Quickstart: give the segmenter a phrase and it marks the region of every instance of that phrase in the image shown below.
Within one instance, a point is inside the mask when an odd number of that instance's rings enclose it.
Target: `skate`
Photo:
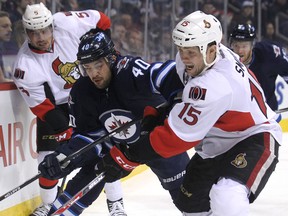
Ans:
[[[109,212],[109,216],[127,216],[126,212],[125,212],[123,203],[123,199],[122,198],[118,200],[113,202],[109,200],[107,200],[107,203]]]
[[[47,216],[49,212],[52,205],[53,204],[43,204],[41,205],[34,210],[35,211],[28,216]]]

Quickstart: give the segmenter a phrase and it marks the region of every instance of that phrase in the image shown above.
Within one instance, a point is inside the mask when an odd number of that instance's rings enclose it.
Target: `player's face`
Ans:
[[[53,31],[52,26],[48,26],[48,27],[42,29],[36,30],[31,30],[27,29],[26,32],[32,46],[40,50],[45,51],[50,50],[51,48],[53,37]]]
[[[82,66],[85,70],[87,74],[96,87],[100,89],[104,89],[108,87],[110,83],[112,75],[108,62],[103,58],[102,58],[98,60],[90,63],[84,64],[82,64]]]
[[[203,55],[200,52],[199,48],[197,47],[178,47],[179,54],[182,61],[185,65],[186,67],[186,71],[188,75],[194,77],[198,75],[204,70],[205,66],[203,59]]]
[[[233,41],[231,44],[231,49],[240,56],[240,61],[246,65],[248,65],[250,62],[252,58],[252,53],[253,43],[250,41]]]

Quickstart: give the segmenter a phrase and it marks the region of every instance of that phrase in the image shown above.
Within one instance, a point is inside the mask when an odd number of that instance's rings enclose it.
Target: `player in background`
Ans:
[[[62,175],[70,172],[77,167],[82,167],[80,172],[68,184],[63,194],[56,199],[50,213],[55,212],[54,208],[58,208],[92,180],[96,177],[95,166],[110,149],[112,145],[108,143],[97,145],[93,150],[85,153],[77,158],[71,160],[66,168],[61,168],[58,159],[59,155],[68,155],[80,148],[84,146],[82,143],[91,142],[90,136],[97,134],[102,137],[105,129],[110,132],[136,117],[142,117],[144,108],[148,105],[154,107],[167,102],[161,95],[152,93],[150,82],[150,73],[176,73],[175,61],[160,62],[149,64],[139,57],[126,56],[122,56],[115,50],[113,42],[108,36],[103,33],[97,33],[95,35],[84,37],[79,46],[79,51],[77,55],[80,62],[79,66],[83,75],[72,88],[69,104],[71,109],[71,117],[73,124],[75,133],[68,144],[60,146],[54,154],[47,155],[44,160],[39,166],[39,170],[48,178],[58,178]],[[166,159],[162,158],[146,163],[156,175],[164,189],[168,190],[173,200],[176,200],[179,188],[182,182],[186,166],[189,161],[189,155],[185,152]],[[136,142],[139,138],[140,134],[140,127],[150,130],[148,125],[138,123],[116,135],[111,140],[112,144],[118,144],[125,141],[129,144]],[[82,198],[68,210],[67,215],[71,212],[78,216],[83,210],[79,206],[89,206],[98,196],[105,182],[103,181],[93,188],[82,200]],[[180,81],[180,89],[181,91],[184,87]]]
[[[234,27],[232,32],[230,35],[230,46],[233,51],[237,53],[240,57],[241,62],[247,67],[254,73],[262,88],[264,92],[267,103],[270,107],[274,111],[278,109],[278,104],[275,92],[276,79],[279,74],[287,83],[288,81],[288,56],[287,56],[284,48],[279,44],[274,43],[266,41],[255,42],[256,34],[255,27],[249,24],[239,24]],[[280,114],[277,120],[278,122],[282,119]]]
[[[59,144],[69,140],[72,133],[72,129],[69,125],[68,102],[69,93],[73,84],[79,79],[80,75],[77,65],[77,54],[80,37],[91,29],[95,30],[110,31],[110,21],[108,17],[102,13],[95,10],[91,10],[68,12],[60,12],[52,15],[50,11],[46,8],[44,4],[40,4],[28,5],[23,16],[23,24],[28,40],[26,40],[19,51],[15,62],[14,75],[13,79],[23,97],[33,113],[37,116],[37,140],[38,164],[42,161],[45,155],[54,151]],[[39,179],[40,193],[43,203],[30,215],[35,216],[43,216],[47,215],[53,202],[57,195],[57,180],[51,180],[41,177]],[[114,186],[110,192],[109,188],[105,188],[108,199],[114,196]]]
[[[135,167],[135,163],[144,163],[160,158],[168,158],[194,148],[196,152],[187,166],[183,182],[180,188],[179,196],[175,202],[176,206],[186,215],[192,216],[217,215],[249,215],[249,204],[255,200],[266,184],[278,162],[278,152],[282,137],[282,131],[275,119],[276,115],[265,102],[264,95],[260,85],[234,52],[221,44],[222,34],[222,28],[220,23],[214,16],[206,14],[200,11],[196,11],[183,18],[175,27],[172,34],[173,40],[179,50],[176,56],[176,66],[179,77],[185,86],[183,91],[182,102],[176,104],[162,126],[156,126],[152,132],[146,136],[142,136],[138,141],[126,148],[114,146],[98,165],[99,171],[105,171],[106,178],[111,181],[128,174],[132,169],[128,169],[130,165]],[[165,78],[169,75],[157,74],[154,84],[162,83],[169,88],[169,82],[165,82]],[[177,76],[171,81],[176,82]],[[117,162],[125,160],[124,164]]]

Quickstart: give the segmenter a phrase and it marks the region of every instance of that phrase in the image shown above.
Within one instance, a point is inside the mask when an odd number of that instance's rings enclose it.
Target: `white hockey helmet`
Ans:
[[[176,26],[173,31],[172,36],[174,44],[181,47],[190,47],[199,46],[201,54],[206,53],[208,43],[215,41],[217,46],[218,47],[222,39],[222,34],[223,36],[221,24],[218,19],[211,15],[206,14],[201,11],[196,11],[183,18]]]
[[[50,10],[46,8],[46,7],[42,2],[39,4],[27,5],[25,12],[22,17],[23,25],[25,29],[36,30],[45,28],[49,26],[53,23],[53,18],[52,14]]]

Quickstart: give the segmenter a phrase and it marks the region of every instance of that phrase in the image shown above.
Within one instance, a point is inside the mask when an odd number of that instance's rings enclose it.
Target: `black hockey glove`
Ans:
[[[59,162],[62,161],[66,158],[66,155],[65,155],[61,153],[55,152],[51,154],[45,156],[44,160],[39,164],[38,169],[41,172],[42,176],[42,177],[53,180],[62,178],[69,174],[74,168],[70,165],[69,167],[70,161],[68,161],[65,163],[63,164]]]
[[[95,147],[79,155],[68,161],[64,164],[60,163],[66,156],[71,155],[77,151],[83,148],[90,143],[86,141],[90,138],[81,135],[79,135],[69,140],[70,141],[60,145],[55,152],[46,156],[43,161],[39,164],[38,168],[41,173],[43,177],[50,179],[58,179],[64,177],[75,169],[92,163],[98,160],[98,156],[101,154],[102,148],[101,144],[96,145]]]
[[[151,106],[146,106],[144,110],[143,118],[141,122],[141,135],[144,135],[150,132],[157,126],[163,124],[164,121],[166,117],[166,107],[163,106],[163,107],[156,108]]]
[[[128,147],[126,143],[121,143],[121,144],[113,146],[109,153],[103,157],[102,161],[98,163],[95,167],[96,173],[106,172],[105,173],[105,181],[108,182],[113,182],[126,176],[130,174],[133,170],[135,168],[140,164],[136,162],[131,161],[129,157]]]

